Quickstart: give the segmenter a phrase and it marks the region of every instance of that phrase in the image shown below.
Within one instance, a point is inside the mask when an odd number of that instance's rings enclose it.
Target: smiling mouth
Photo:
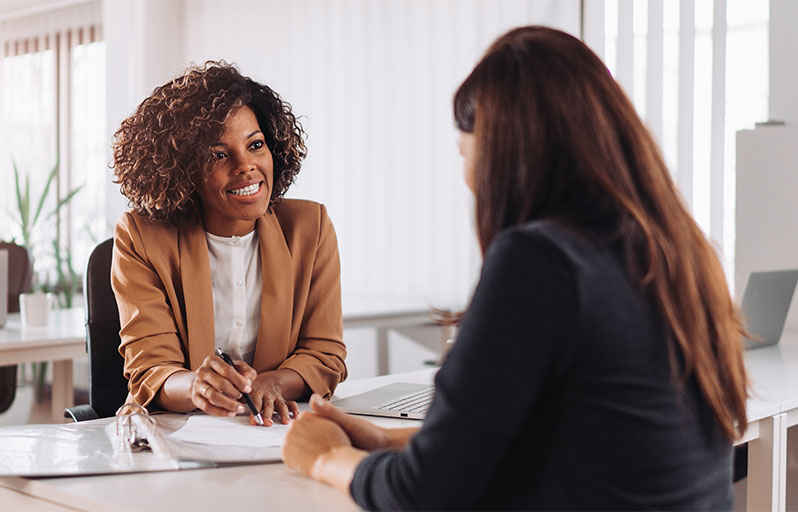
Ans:
[[[230,190],[229,189],[228,193],[238,196],[247,196],[252,195],[258,192],[260,188],[262,181],[254,184],[236,189]]]

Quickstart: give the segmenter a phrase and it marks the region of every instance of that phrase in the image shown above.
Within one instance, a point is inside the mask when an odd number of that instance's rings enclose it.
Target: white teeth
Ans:
[[[231,194],[242,196],[255,194],[259,189],[261,183],[255,183],[255,184],[230,191]]]

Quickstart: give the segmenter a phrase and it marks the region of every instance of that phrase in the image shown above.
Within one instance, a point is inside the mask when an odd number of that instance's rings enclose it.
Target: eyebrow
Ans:
[[[228,146],[224,142],[218,141],[211,144],[211,147],[222,146],[222,147],[226,147]],[[256,130],[246,136],[246,139],[248,139],[259,133],[263,134],[262,133],[261,130]]]

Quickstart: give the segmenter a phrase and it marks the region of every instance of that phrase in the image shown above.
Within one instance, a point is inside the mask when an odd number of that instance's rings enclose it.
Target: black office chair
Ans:
[[[64,413],[64,418],[72,418],[75,422],[113,416],[118,408],[125,402],[128,393],[127,381],[123,375],[123,359],[118,350],[120,343],[120,322],[117,304],[111,286],[110,278],[113,247],[113,239],[109,239],[96,246],[88,259],[85,281],[86,348],[89,355],[89,404],[67,408]]]
[[[6,242],[0,242],[0,250],[8,250],[8,312],[19,312],[19,295],[31,290],[33,270],[32,261],[26,248],[17,244]],[[16,392],[17,372],[17,365],[0,367],[0,413],[6,411],[14,401]]]

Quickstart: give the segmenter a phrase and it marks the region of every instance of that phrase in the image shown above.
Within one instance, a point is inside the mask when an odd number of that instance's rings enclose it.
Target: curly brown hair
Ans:
[[[292,112],[290,105],[269,87],[240,74],[236,67],[223,61],[208,61],[202,66],[192,65],[180,76],[155,89],[121,125],[114,135],[113,151],[115,180],[134,211],[156,222],[166,222],[177,225],[193,215],[198,199],[197,192],[204,184],[213,162],[211,147],[222,135],[224,122],[232,112],[245,105],[253,110],[273,158],[274,176],[269,207],[279,202],[294,181],[306,152],[303,129]]]

